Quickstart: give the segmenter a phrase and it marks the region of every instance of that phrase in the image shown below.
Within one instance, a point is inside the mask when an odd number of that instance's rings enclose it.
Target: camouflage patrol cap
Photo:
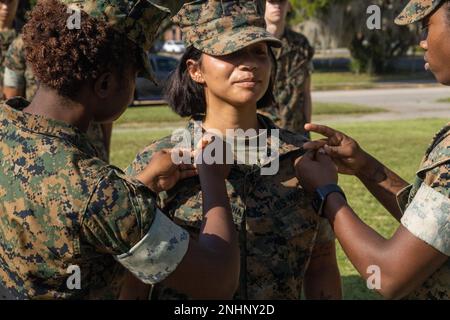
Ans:
[[[155,82],[146,52],[150,49],[157,35],[157,32],[163,20],[170,15],[170,11],[166,8],[155,4],[147,0],[58,0],[69,8],[74,10],[80,10],[86,13],[94,19],[104,22],[118,32],[123,34],[130,40],[138,45],[142,50],[142,56],[144,68],[144,76]]]
[[[264,41],[268,42],[271,46],[277,47],[281,47],[281,42],[265,29],[265,20],[258,12],[257,0],[197,0],[184,5],[177,15],[172,18],[173,22],[180,26],[183,32],[185,43],[187,47],[192,46],[205,53],[215,56],[221,56],[233,53],[245,47],[258,42]]]
[[[436,9],[439,5],[446,0],[411,0],[396,19],[395,18],[395,23],[399,25],[405,25],[420,21],[425,18]]]

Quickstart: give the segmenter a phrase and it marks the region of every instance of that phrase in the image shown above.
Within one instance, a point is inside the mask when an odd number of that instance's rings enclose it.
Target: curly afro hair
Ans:
[[[121,75],[127,66],[135,66],[141,68],[141,49],[124,35],[119,33],[103,22],[98,21],[81,11],[81,29],[69,29],[66,24],[71,13],[67,13],[67,6],[56,0],[40,0],[30,14],[29,19],[23,29],[23,36],[26,59],[40,83],[55,90],[63,96],[73,98],[85,81],[93,80],[106,71],[116,71]]]

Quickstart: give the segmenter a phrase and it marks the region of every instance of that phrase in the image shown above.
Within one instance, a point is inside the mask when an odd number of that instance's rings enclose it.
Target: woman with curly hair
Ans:
[[[239,271],[239,251],[225,188],[224,177],[227,170],[225,166],[193,166],[172,164],[170,152],[161,151],[136,179],[128,177],[119,169],[98,158],[85,133],[91,121],[104,122],[113,121],[122,114],[132,99],[136,75],[140,71],[150,77],[150,69],[144,52],[150,48],[161,21],[168,15],[168,11],[145,0],[41,0],[34,8],[23,34],[27,60],[41,85],[31,103],[21,99],[10,99],[0,109],[0,282],[15,298],[92,298],[99,299],[124,297],[121,289],[125,283],[145,283],[152,284],[163,282],[198,298],[229,298],[236,289]],[[188,233],[170,221],[155,205],[155,193],[169,189],[181,179],[194,176],[198,171],[204,192],[203,212],[205,217],[200,236],[196,241],[191,241]],[[126,282],[127,270],[135,276]]]

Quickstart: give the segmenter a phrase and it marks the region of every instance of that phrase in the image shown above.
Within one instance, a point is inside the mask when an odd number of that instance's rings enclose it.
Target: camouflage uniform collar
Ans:
[[[445,127],[440,130],[434,137],[423,158],[419,169],[416,173],[416,177],[415,182],[398,192],[397,197],[397,203],[402,212],[404,213],[406,209],[410,204],[424,181],[428,172],[450,161],[450,154],[447,152],[442,152],[449,144],[444,141],[450,137],[450,122]],[[440,143],[444,145],[440,149],[439,147]]]
[[[27,113],[22,111],[29,105],[29,102],[22,98],[16,97],[6,101],[1,108],[0,113],[0,124],[5,127],[8,122],[25,131],[45,135],[62,139],[68,141],[72,144],[86,153],[93,156],[96,156],[96,151],[89,141],[85,133],[84,133],[76,127],[61,121]]]
[[[271,130],[278,130],[278,144],[277,153],[272,156],[281,159],[295,152],[300,156],[303,152],[302,146],[307,141],[303,135],[294,133],[290,131],[277,127],[272,120],[265,116],[258,113],[258,120],[262,129],[268,130],[268,138],[271,134]],[[204,118],[204,114],[197,114],[192,117],[187,124],[186,129],[191,135],[191,137],[195,137],[196,122],[202,121]],[[246,165],[236,165],[235,167],[245,171],[251,170],[252,171],[258,170],[262,167],[269,165],[271,162],[270,160],[252,166]],[[191,149],[195,148],[195,139],[192,139]],[[268,139],[268,150],[271,150],[270,145],[271,139]]]
[[[433,149],[437,143],[438,143],[450,135],[450,123],[448,123],[435,135],[430,146],[428,148],[426,152],[426,155],[428,155]]]
[[[431,156],[437,146],[450,137],[450,123],[449,123],[441,129],[434,137],[431,144],[428,148],[422,161],[421,167],[417,173],[418,174],[431,168],[441,164],[448,161],[450,157],[450,155],[443,155],[440,157],[435,157]]]
[[[275,130],[275,129],[279,130],[279,138],[280,142],[279,147],[279,156],[283,156],[289,153],[300,150],[305,142],[307,142],[303,135],[297,134],[285,129],[283,129],[275,125],[273,121],[268,117],[258,113],[258,119],[260,124],[263,129],[271,130]]]

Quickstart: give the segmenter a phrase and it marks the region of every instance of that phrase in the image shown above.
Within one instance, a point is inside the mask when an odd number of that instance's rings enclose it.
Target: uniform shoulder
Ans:
[[[287,129],[282,128],[278,126],[273,122],[271,118],[262,113],[258,112],[258,119],[265,129],[272,130],[276,130],[276,131],[281,142],[297,147],[302,147],[305,142],[308,140],[301,134],[293,132]]]
[[[315,50],[314,50],[306,36],[300,33],[296,32],[289,28],[287,28],[285,32],[284,36],[282,40],[283,44],[283,50],[284,54],[292,55],[304,58],[311,60],[315,54]]]
[[[284,142],[300,148],[308,141],[305,137],[305,136],[299,133],[296,133],[286,129],[280,128],[279,127],[280,133],[280,139]]]
[[[5,66],[11,70],[17,71],[21,71],[25,70],[26,65],[24,53],[24,44],[23,39],[21,35],[20,35],[14,39],[8,49],[5,58]]]
[[[290,44],[299,47],[309,47],[311,46],[309,41],[305,35],[301,33],[295,31],[290,28],[286,28],[285,35],[286,38]]]
[[[151,159],[153,154],[164,149],[170,149],[174,147],[177,143],[172,141],[172,136],[167,136],[154,142],[148,146],[138,153],[133,161],[124,171],[129,175],[134,176],[144,169]]]

